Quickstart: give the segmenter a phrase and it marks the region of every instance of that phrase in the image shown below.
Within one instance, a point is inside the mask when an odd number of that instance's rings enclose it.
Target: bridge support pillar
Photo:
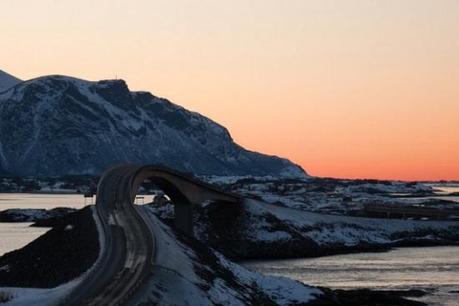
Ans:
[[[179,230],[190,237],[194,237],[193,224],[193,203],[174,202],[175,224],[175,228]]]

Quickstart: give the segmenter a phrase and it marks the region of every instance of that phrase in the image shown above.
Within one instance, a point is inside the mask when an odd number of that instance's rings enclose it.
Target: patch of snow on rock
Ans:
[[[248,305],[277,304],[281,305],[298,304],[305,304],[314,300],[322,295],[322,291],[314,287],[307,286],[299,282],[286,278],[262,275],[248,270],[228,260],[221,254],[202,245],[197,241],[184,237],[179,237],[167,226],[157,220],[150,207],[144,207],[148,211],[151,230],[155,233],[156,248],[157,252],[155,262],[152,266],[152,277],[144,284],[133,298],[133,304],[147,304],[160,302],[166,305],[188,305],[191,300],[194,305]]]

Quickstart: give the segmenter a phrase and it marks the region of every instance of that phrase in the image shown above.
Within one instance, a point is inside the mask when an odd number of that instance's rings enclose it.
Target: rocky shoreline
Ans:
[[[42,226],[41,223],[46,220],[59,219],[71,213],[76,211],[76,209],[65,207],[57,207],[49,210],[45,209],[9,209],[0,211],[0,222],[33,222],[37,223],[33,226]]]
[[[209,245],[233,260],[270,259],[315,257],[360,252],[376,252],[387,251],[395,247],[432,246],[459,245],[459,222],[431,222],[379,219],[338,216],[300,212],[263,203],[253,203],[237,207],[223,203],[216,203],[197,209],[196,218],[197,235],[201,241]],[[154,206],[158,214],[165,220],[171,219],[167,209],[162,210]]]
[[[87,270],[96,261],[99,251],[98,232],[92,214],[91,206],[52,220],[46,223],[47,227],[53,226],[50,230],[21,249],[9,252],[0,257],[0,286],[11,287],[21,287],[50,288],[71,280],[77,277]]]
[[[47,226],[53,225],[52,229],[23,248],[6,254],[0,258],[0,287],[20,287],[51,288],[74,279],[83,273],[95,262],[99,249],[96,227],[92,215],[92,211],[89,206],[81,210],[71,213],[64,217],[46,222]],[[345,305],[349,306],[356,305],[410,305],[417,306],[426,304],[405,298],[428,293],[417,291],[377,291],[365,289],[351,290],[333,290],[325,288],[318,288],[324,293],[309,303],[300,303],[292,305],[330,306],[335,305]],[[216,256],[210,256],[211,252],[207,246],[198,241],[176,233],[183,244],[194,250],[206,267],[205,261],[210,258],[215,260]],[[214,261],[209,267],[215,267],[218,271],[218,267]],[[201,277],[209,277],[207,271]],[[272,301],[267,300],[270,304],[275,305]]]
[[[331,290],[326,288],[319,288],[328,294],[331,299],[329,305],[326,300],[323,304],[320,302],[311,305],[316,306],[341,305],[352,306],[407,306],[420,306],[427,305],[426,303],[408,299],[414,297],[421,297],[428,294],[427,291],[414,289],[408,290],[381,290],[359,289],[342,290],[342,289]],[[336,302],[338,304],[332,304]]]
[[[203,262],[192,264],[202,266],[198,275],[203,283],[207,282],[206,278],[222,277],[229,284],[239,284],[234,273],[222,273],[221,263],[215,260],[214,249],[233,261],[315,257],[339,254],[363,252],[383,252],[395,247],[402,247],[448,245],[459,245],[459,228],[457,222],[444,222],[377,219],[321,214],[299,211],[262,202],[250,200],[242,205],[222,203],[208,203],[195,209],[195,223],[196,239],[189,239],[175,232],[182,244],[196,253]],[[17,209],[0,212],[0,222],[35,222],[32,226],[46,227],[52,229],[23,248],[6,254],[0,258],[0,287],[52,288],[75,279],[89,269],[96,260],[99,249],[97,230],[92,215],[92,207],[87,207],[81,210],[67,208],[24,210]],[[332,306],[336,305],[357,306],[368,305],[419,306],[427,304],[409,298],[416,298],[430,293],[422,290],[372,290],[368,289],[336,290],[325,288],[317,288],[323,293],[317,298],[306,303],[298,301],[288,305]],[[260,301],[267,305],[279,305],[264,289],[250,286],[248,282],[246,287],[235,286],[241,292],[256,294],[251,300],[253,305],[258,305]],[[169,202],[162,205],[146,205],[164,224],[173,225],[173,206]],[[297,286],[289,279],[285,278],[285,283],[278,279],[279,286]],[[0,289],[0,297],[5,301],[11,297]],[[205,267],[211,267],[217,274],[211,277]],[[257,278],[256,273],[246,272]],[[235,263],[230,264],[235,267],[241,267]],[[233,275],[234,280],[229,279],[228,275]],[[214,258],[211,263],[205,259]]]
[[[196,207],[195,225],[199,240],[217,250],[229,258],[236,261],[266,259],[312,258],[323,256],[364,252],[385,252],[397,247],[417,247],[459,245],[459,230],[458,223],[450,222],[455,230],[442,230],[426,229],[414,231],[401,231],[391,234],[390,241],[385,241],[381,243],[369,240],[358,240],[351,244],[341,241],[319,243],[311,237],[300,232],[295,226],[284,220],[280,220],[273,215],[257,215],[241,206],[227,205],[223,203],[214,203],[205,207]],[[42,209],[11,209],[0,211],[0,222],[35,222],[30,226],[41,227],[55,227],[66,222],[67,218],[79,210],[71,208],[59,207],[50,210]],[[268,223],[266,233],[287,233],[292,236],[288,239],[250,239],[248,225],[254,222]],[[172,203],[162,205],[150,205],[157,216],[165,223],[172,225],[173,215]],[[303,232],[327,229],[330,225],[318,222],[316,225],[302,228]],[[349,224],[345,226],[360,230],[359,225]],[[226,241],[222,245],[221,241]]]

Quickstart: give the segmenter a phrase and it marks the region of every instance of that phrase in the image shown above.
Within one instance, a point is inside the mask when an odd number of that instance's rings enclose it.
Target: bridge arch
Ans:
[[[147,165],[145,166],[137,166],[131,179],[131,203],[133,203],[141,184],[147,179],[150,180],[170,197],[174,207],[175,219],[174,223],[176,228],[189,236],[193,236],[193,216],[194,206],[207,201],[217,201],[235,203],[239,202],[240,198],[236,195],[225,192],[213,186],[203,182],[191,176],[166,167],[154,165]]]

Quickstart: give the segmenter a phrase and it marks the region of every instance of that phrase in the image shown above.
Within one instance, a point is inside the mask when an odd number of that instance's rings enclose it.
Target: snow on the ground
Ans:
[[[388,243],[394,241],[393,234],[408,232],[424,231],[434,233],[437,231],[446,231],[450,229],[459,229],[459,222],[431,221],[419,221],[392,219],[381,219],[331,215],[302,211],[297,210],[270,204],[254,200],[246,200],[245,206],[252,216],[259,219],[250,223],[250,228],[247,232],[249,238],[255,241],[273,241],[285,239],[289,239],[290,235],[281,228],[274,232],[272,223],[268,222],[269,217],[273,216],[282,223],[290,226],[294,229],[296,233],[310,238],[320,245],[338,243],[343,244],[348,246],[357,244],[363,241],[373,243]]]
[[[420,198],[415,203],[424,206],[431,206],[437,208],[455,208],[448,202],[441,203],[433,199],[439,189],[434,189],[431,185],[418,182],[385,181],[373,180],[357,180],[310,178],[304,179],[290,179],[267,177],[221,177],[214,176],[202,178],[207,181],[218,185],[225,190],[246,197],[260,200],[269,203],[305,211],[339,215],[358,215],[362,216],[366,214],[364,207],[370,205],[409,205],[414,203],[408,199],[415,196]],[[455,201],[452,197],[448,199]]]
[[[0,294],[5,294],[12,297],[12,299],[2,305],[9,306],[27,306],[31,305],[38,306],[46,306],[57,305],[61,302],[63,297],[77,285],[80,281],[80,279],[76,279],[70,282],[51,289],[31,288],[0,287]]]
[[[217,255],[224,266],[233,271],[238,278],[242,279],[247,283],[256,283],[258,287],[262,288],[278,305],[288,305],[293,302],[297,303],[308,302],[314,299],[317,296],[319,296],[323,293],[318,289],[309,286],[306,291],[304,284],[293,281],[289,278],[285,277],[279,277],[267,276],[249,271],[242,266],[229,261],[220,254],[217,253]]]
[[[198,250],[186,243],[180,241],[168,226],[158,221],[150,208],[146,207],[149,217],[151,230],[155,233],[156,243],[156,260],[152,267],[152,277],[144,284],[133,299],[134,303],[151,303],[160,300],[163,305],[189,305],[191,301],[195,305],[243,305],[260,303],[264,298],[280,305],[306,303],[323,294],[319,289],[307,286],[296,281],[286,278],[267,276],[252,272],[240,266],[229,261],[217,252],[206,248]]]
[[[249,175],[241,176],[221,176],[215,175],[199,176],[199,180],[200,179],[210,184],[222,185],[233,184],[239,181],[244,180],[255,180],[259,182],[282,181],[285,177],[291,178],[291,175],[286,174],[285,176],[274,176],[270,175],[262,176],[253,176]],[[306,176],[297,177],[293,176],[296,180],[301,181],[307,181],[310,177],[306,175]]]

